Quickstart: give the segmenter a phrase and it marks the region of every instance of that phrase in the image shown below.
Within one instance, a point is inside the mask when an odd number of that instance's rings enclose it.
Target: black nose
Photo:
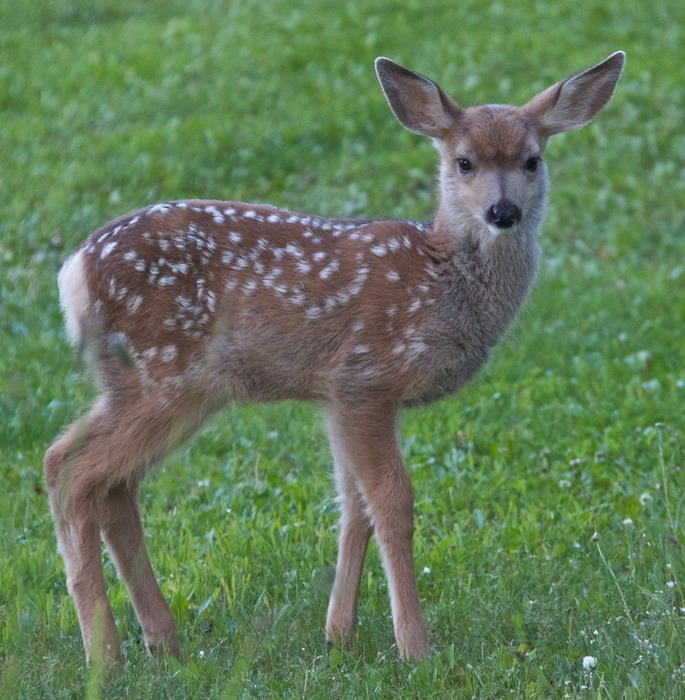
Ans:
[[[508,199],[501,199],[487,210],[485,217],[487,222],[494,225],[499,228],[504,229],[510,228],[521,220],[521,209]]]

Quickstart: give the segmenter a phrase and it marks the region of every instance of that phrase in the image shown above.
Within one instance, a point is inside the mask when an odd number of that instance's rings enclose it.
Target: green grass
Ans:
[[[305,5],[283,0],[257,2],[104,0],[49,0],[24,5],[0,0],[0,510],[0,695],[12,698],[414,698],[529,697],[614,698],[681,697],[685,694],[683,454],[685,274],[685,146],[680,1],[624,4],[605,0],[512,3],[315,0]],[[151,558],[179,623],[185,655],[182,663],[146,659],[139,628],[111,563],[105,559],[113,606],[124,641],[125,667],[110,680],[85,667],[79,629],[52,531],[41,467],[43,451],[93,396],[62,331],[55,281],[60,262],[91,229],[141,204],[183,196],[239,198],[331,215],[431,217],[435,157],[428,142],[403,131],[390,114],[373,73],[373,57],[386,54],[436,79],[462,103],[524,101],[546,85],[619,49],[628,51],[628,66],[614,101],[591,127],[555,138],[548,150],[553,196],[542,242],[545,258],[539,283],[523,315],[480,378],[459,396],[403,417],[404,450],[416,491],[416,560],[420,592],[436,655],[429,661],[412,665],[396,659],[385,579],[374,547],[364,570],[357,645],[351,652],[325,651],[323,626],[336,549],[336,515],[326,442],[316,410],[294,404],[229,409],[147,479],[141,498]],[[586,654],[599,660],[594,674],[582,670]]]

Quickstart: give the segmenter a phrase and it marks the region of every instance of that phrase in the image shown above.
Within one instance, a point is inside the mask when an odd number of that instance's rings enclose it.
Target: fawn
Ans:
[[[376,59],[377,75],[390,107],[404,128],[432,138],[440,156],[438,209],[433,222],[336,220],[232,201],[184,200],[149,206],[122,217],[93,232],[65,262],[58,279],[68,336],[95,369],[102,392],[89,412],[66,430],[45,454],[45,472],[60,552],[64,558],[68,587],[76,605],[87,656],[113,663],[120,658],[120,640],[106,593],[101,562],[101,537],[108,547],[141,623],[147,649],[181,654],[176,625],[149,563],[137,502],[138,487],[147,470],[198,429],[206,418],[230,401],[310,400],[324,406],[341,511],[338,561],[325,625],[328,643],[351,644],[357,623],[358,588],[369,539],[375,533],[388,581],[396,644],[402,658],[417,659],[430,653],[429,640],[420,608],[413,561],[413,490],[397,443],[397,418],[402,406],[431,403],[461,388],[474,377],[524,301],[535,278],[540,250],[536,241],[545,208],[549,180],[542,156],[549,136],[586,125],[608,103],[623,69],[625,54],[618,51],[599,64],[550,86],[523,106],[483,105],[463,109],[432,81],[385,58]]]

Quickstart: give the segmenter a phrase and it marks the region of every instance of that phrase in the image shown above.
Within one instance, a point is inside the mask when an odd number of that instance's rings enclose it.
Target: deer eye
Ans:
[[[473,167],[471,161],[465,158],[458,158],[457,161],[458,168],[460,173],[467,173],[472,171]]]
[[[531,157],[526,161],[525,165],[525,169],[529,172],[534,173],[538,168],[539,163],[540,159],[539,157]]]

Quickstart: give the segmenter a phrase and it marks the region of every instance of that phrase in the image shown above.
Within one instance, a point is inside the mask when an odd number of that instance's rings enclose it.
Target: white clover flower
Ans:
[[[582,662],[583,668],[586,672],[591,672],[595,670],[597,666],[597,658],[589,655],[584,657]]]
[[[640,504],[644,507],[653,500],[652,496],[649,493],[645,492],[640,495],[639,500]]]
[[[624,526],[631,526],[633,525],[633,521],[632,518],[628,517],[629,518],[625,518],[622,522]]]

